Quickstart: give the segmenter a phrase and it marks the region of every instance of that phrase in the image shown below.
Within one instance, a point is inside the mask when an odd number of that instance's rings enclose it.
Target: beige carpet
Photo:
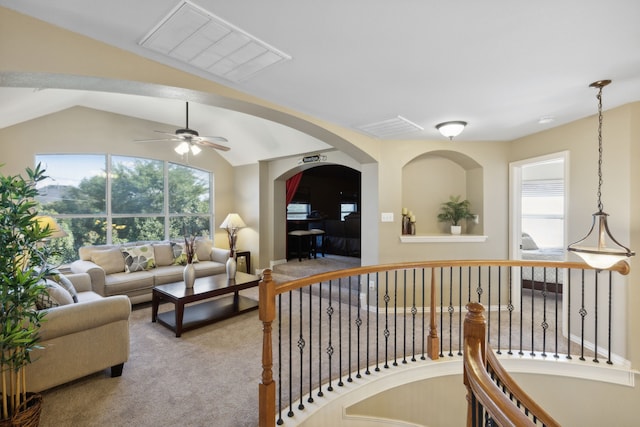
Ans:
[[[257,400],[261,371],[261,345],[262,333],[257,310],[206,327],[185,333],[179,339],[167,328],[151,322],[151,310],[149,304],[134,307],[130,323],[131,345],[130,360],[125,364],[122,378],[109,378],[108,370],[44,392],[41,427],[80,426],[215,426],[226,427],[257,426]],[[337,269],[358,266],[361,261],[357,258],[329,256],[313,260],[293,261],[274,267],[274,279],[279,281]],[[250,289],[242,293],[257,299],[257,289]],[[162,305],[160,311],[172,309],[169,305]]]

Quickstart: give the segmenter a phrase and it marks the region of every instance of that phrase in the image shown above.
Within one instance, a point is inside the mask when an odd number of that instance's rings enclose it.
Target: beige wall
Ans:
[[[427,425],[431,427],[465,426],[467,408],[462,375],[447,375],[410,382],[401,387],[391,388],[346,407],[338,405],[329,405],[330,413],[321,412],[304,423],[304,427],[321,426],[335,424],[351,427],[374,425],[386,419],[386,425]],[[572,377],[563,377],[563,381],[558,381],[556,376],[537,373],[512,373],[513,377],[524,390],[563,426],[637,426],[637,415],[635,406],[640,398],[640,388]]]
[[[385,141],[380,156],[384,161],[379,163],[379,212],[394,212],[394,223],[378,222],[380,238],[379,257],[383,263],[432,259],[501,259],[507,257],[508,213],[508,142],[481,142],[405,141]],[[402,243],[399,238],[401,231],[399,220],[402,206],[411,209],[416,216],[418,234],[444,231],[435,218],[440,203],[447,200],[449,195],[459,193],[469,199],[479,215],[481,223],[473,232],[480,232],[488,237],[484,243]],[[434,160],[429,153],[437,153],[440,157],[443,152],[449,153],[449,159],[458,157],[456,164],[464,163],[477,164],[479,168],[468,168],[464,172],[460,166],[452,165],[450,160]],[[484,194],[484,200],[479,200],[478,193]],[[480,180],[479,169],[483,175]]]

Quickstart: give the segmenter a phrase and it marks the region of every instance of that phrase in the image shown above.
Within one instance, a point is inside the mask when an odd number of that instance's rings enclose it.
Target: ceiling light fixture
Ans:
[[[199,147],[192,143],[186,142],[188,141],[182,141],[174,150],[175,152],[181,155],[186,155],[190,150],[192,154],[195,155],[199,154],[202,150]]]
[[[597,269],[605,269],[611,267],[617,263],[635,255],[633,251],[618,242],[611,234],[607,222],[607,218],[608,214],[603,211],[603,205],[601,201],[602,173],[602,155],[603,151],[602,138],[602,125],[603,121],[602,110],[602,89],[606,86],[611,83],[611,80],[601,80],[590,84],[590,87],[597,88],[598,92],[597,96],[598,102],[598,179],[597,202],[598,212],[594,213],[591,228],[586,236],[580,240],[569,245],[567,250],[576,254],[582,258],[587,264]],[[607,244],[608,239],[613,245],[612,247]]]
[[[441,134],[451,140],[462,132],[467,124],[467,122],[463,121],[450,121],[444,122],[436,125],[436,129],[440,131]]]

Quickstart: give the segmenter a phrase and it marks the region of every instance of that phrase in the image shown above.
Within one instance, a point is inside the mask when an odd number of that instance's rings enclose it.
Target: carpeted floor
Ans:
[[[149,303],[133,307],[130,325],[131,348],[129,361],[125,365],[123,375],[118,378],[109,378],[108,370],[44,392],[41,427],[82,426],[202,426],[237,427],[257,425],[257,400],[261,369],[261,347],[262,333],[257,310],[183,334],[181,338],[176,338],[170,330],[151,321],[151,309]],[[313,274],[361,265],[358,258],[328,256],[312,260],[293,261],[273,267],[273,276],[275,281],[285,281]],[[257,289],[242,291],[244,295],[257,299]],[[160,311],[173,309],[168,305],[162,305]]]

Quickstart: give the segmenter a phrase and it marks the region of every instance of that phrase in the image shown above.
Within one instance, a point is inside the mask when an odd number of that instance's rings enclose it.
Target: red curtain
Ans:
[[[303,172],[300,172],[290,178],[286,182],[286,205],[288,206],[291,202],[296,192],[302,177]]]

